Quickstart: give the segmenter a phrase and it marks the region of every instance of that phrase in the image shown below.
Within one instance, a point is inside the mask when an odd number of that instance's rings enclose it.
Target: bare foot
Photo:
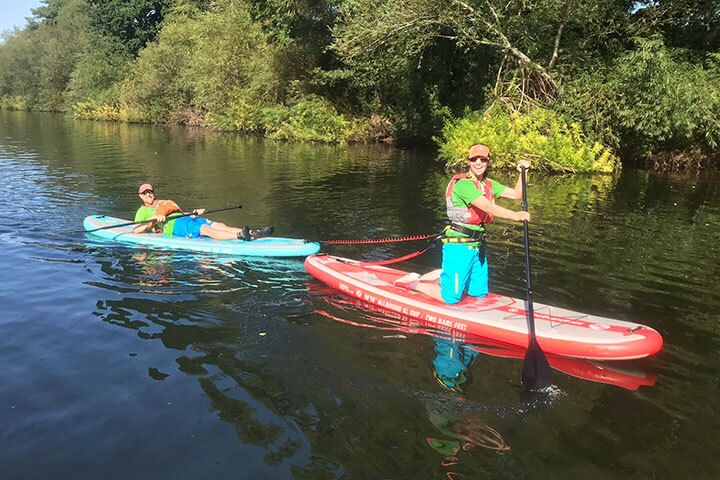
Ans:
[[[419,281],[420,279],[420,275],[414,272],[410,272],[394,281],[393,285],[398,287],[405,288],[409,290],[413,290]]]

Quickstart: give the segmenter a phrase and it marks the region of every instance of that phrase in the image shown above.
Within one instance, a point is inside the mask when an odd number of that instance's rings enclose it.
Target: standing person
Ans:
[[[156,200],[154,189],[150,183],[143,183],[138,190],[138,195],[144,204],[136,212],[134,222],[141,222],[152,220],[152,222],[139,225],[134,228],[133,233],[141,233],[149,231],[182,237],[196,238],[201,236],[208,237],[218,240],[224,240],[239,239],[248,241],[271,235],[274,231],[274,226],[268,226],[258,230],[252,230],[247,227],[239,228],[231,227],[219,222],[214,222],[199,216],[204,213],[206,209],[195,209],[192,216],[186,216],[172,219],[172,213],[182,213],[180,207],[171,200]]]
[[[447,213],[451,225],[446,228],[443,244],[442,268],[421,276],[416,273],[411,273],[396,280],[395,285],[420,292],[447,304],[456,304],[465,296],[482,297],[488,295],[488,265],[485,253],[485,225],[495,217],[503,218],[520,222],[531,220],[528,212],[511,210],[495,204],[495,198],[522,200],[522,181],[520,175],[514,188],[507,187],[487,177],[491,157],[489,148],[483,144],[475,144],[468,150],[468,172],[453,176],[447,188],[445,196]],[[529,161],[521,161],[518,166],[518,170],[531,167]]]

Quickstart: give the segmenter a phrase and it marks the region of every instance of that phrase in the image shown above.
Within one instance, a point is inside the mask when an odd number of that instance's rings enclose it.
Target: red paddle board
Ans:
[[[336,290],[386,310],[417,319],[422,322],[527,349],[528,335],[525,301],[492,293],[483,298],[467,297],[456,305],[448,305],[416,292],[392,285],[394,281],[408,272],[387,267],[371,265],[346,258],[323,254],[307,256],[305,267],[309,274]],[[644,358],[656,354],[662,347],[663,341],[661,336],[656,330],[640,324],[576,312],[535,302],[534,313],[537,340],[545,353],[571,357],[598,360],[624,360]]]

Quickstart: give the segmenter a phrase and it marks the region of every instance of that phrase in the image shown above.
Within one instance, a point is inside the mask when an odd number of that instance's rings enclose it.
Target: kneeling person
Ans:
[[[417,291],[446,304],[457,304],[467,295],[474,297],[485,297],[488,293],[488,265],[485,253],[484,240],[485,227],[495,217],[521,222],[530,221],[530,216],[527,212],[508,209],[495,204],[495,198],[522,200],[522,184],[520,175],[513,189],[488,178],[490,159],[490,150],[485,144],[475,144],[469,149],[467,168],[466,172],[453,176],[445,192],[445,204],[449,220],[452,224],[446,230],[443,241],[442,268],[423,275],[410,273],[394,282],[396,286]],[[530,167],[529,161],[521,161],[518,166],[519,172]]]
[[[219,240],[239,239],[248,241],[271,235],[274,231],[274,226],[268,226],[258,230],[251,230],[246,226],[242,228],[231,227],[219,222],[214,222],[208,219],[200,217],[206,209],[195,209],[192,216],[181,216],[173,219],[173,214],[177,215],[183,213],[179,206],[171,200],[156,200],[152,185],[145,183],[138,188],[138,195],[144,204],[136,212],[134,222],[153,221],[136,226],[133,231],[134,233],[153,232],[162,232],[168,235],[191,238],[207,237]]]

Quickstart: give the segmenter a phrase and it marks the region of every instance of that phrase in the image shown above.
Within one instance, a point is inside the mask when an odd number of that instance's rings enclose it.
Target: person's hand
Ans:
[[[163,215],[156,215],[150,218],[156,222],[161,223],[165,221],[166,217]]]
[[[517,211],[514,216],[514,220],[520,222],[526,221],[529,222],[531,218],[529,212],[523,211]]]
[[[193,214],[196,215],[201,215],[207,210],[203,208],[199,208],[201,209],[197,209],[193,210]]]
[[[528,160],[523,160],[519,162],[517,168],[518,172],[522,172],[523,167],[528,170],[529,170],[531,166],[531,162]]]

